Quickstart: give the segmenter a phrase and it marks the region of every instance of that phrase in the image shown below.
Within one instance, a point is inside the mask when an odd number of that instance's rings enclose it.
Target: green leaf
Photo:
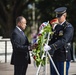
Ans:
[[[37,68],[39,66],[41,62],[42,67],[43,66],[47,63],[45,63],[45,58],[41,59],[42,56],[44,52],[44,45],[47,41],[47,35],[49,32],[51,36],[53,34],[50,24],[49,24],[43,28],[43,31],[41,35],[37,37],[39,38],[37,39],[38,43],[38,46],[37,47],[33,52],[32,56],[35,55],[36,56],[36,60],[35,60]]]

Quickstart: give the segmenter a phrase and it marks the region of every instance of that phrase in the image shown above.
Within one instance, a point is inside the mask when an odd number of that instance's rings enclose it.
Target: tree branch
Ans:
[[[30,1],[30,0],[25,1],[23,0],[16,0],[16,4],[14,8],[14,15],[16,15],[16,16],[21,14],[23,11],[21,10],[24,10]]]
[[[0,1],[0,5],[3,10],[3,11],[7,16],[8,13],[4,4],[3,5],[3,1]]]
[[[0,16],[0,23],[3,28],[5,28],[5,23]]]

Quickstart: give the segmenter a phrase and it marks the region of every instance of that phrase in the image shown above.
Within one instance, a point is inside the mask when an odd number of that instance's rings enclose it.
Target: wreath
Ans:
[[[46,22],[42,23],[39,29],[39,33],[36,37],[35,39],[36,39],[35,43],[33,44],[35,48],[32,50],[32,56],[35,62],[37,67],[40,65],[40,62],[43,67],[45,64],[45,56],[42,60],[41,58],[44,52],[44,46],[47,41],[48,37],[47,37],[49,33],[51,37],[52,33],[53,35],[51,24],[50,26],[49,22]]]

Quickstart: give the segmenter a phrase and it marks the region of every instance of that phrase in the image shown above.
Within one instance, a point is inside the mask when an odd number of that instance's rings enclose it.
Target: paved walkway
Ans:
[[[0,63],[0,75],[13,75],[13,66],[8,63]],[[29,66],[27,71],[27,75],[36,75],[37,69],[38,68],[34,67],[33,61]],[[76,62],[72,62],[70,66],[69,75],[76,75]],[[49,64],[46,66],[48,66],[47,70],[48,68],[47,72],[48,70],[48,74],[46,75],[50,75],[49,72]],[[41,74],[39,75],[44,75],[42,74]],[[43,70],[42,68],[41,71]]]

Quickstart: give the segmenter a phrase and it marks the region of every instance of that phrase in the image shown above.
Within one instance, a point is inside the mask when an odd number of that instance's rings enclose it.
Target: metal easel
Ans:
[[[51,56],[48,51],[44,51],[44,52],[41,58],[42,59],[45,57],[46,58],[45,63],[46,61],[45,70],[45,74],[43,75],[47,75],[47,56],[50,58],[51,62],[53,65],[57,74],[58,75],[60,75],[55,65]],[[41,66],[41,62],[37,70],[36,75],[39,75],[39,73]],[[48,45],[50,34],[50,33],[48,33],[47,43]]]

